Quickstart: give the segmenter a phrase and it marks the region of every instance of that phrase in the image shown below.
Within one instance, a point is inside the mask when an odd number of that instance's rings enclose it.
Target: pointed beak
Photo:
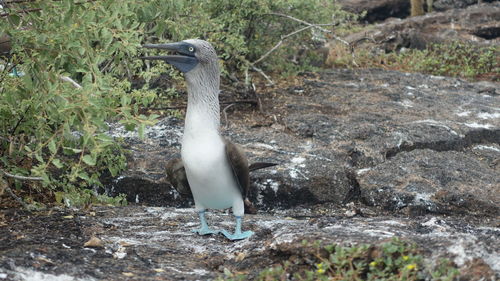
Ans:
[[[148,56],[144,56],[140,59],[149,60],[162,60],[172,65],[182,72],[186,73],[193,69],[198,64],[198,60],[194,54],[194,47],[187,43],[183,42],[175,42],[177,43],[154,44],[146,44],[142,46],[143,48],[156,49],[172,51],[178,54],[176,55],[168,55]]]
[[[175,51],[177,51],[182,50],[186,43],[180,42],[176,42],[174,43],[155,44],[145,44],[141,47],[145,48],[156,49],[161,49]]]

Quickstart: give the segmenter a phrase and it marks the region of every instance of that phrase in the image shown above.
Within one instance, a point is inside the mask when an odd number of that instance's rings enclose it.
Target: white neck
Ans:
[[[219,92],[219,77],[207,77],[202,74],[200,69],[196,69],[186,77],[188,94],[188,103],[185,122],[185,134],[187,133],[199,135],[205,132],[216,132],[218,135],[220,124],[220,109],[218,96]]]

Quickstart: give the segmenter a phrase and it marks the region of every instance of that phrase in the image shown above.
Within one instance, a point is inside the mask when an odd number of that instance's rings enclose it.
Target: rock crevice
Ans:
[[[462,151],[475,145],[482,144],[486,145],[491,144],[500,144],[500,129],[495,130],[482,129],[478,130],[473,130],[468,132],[463,136],[457,136],[448,140],[441,140],[429,142],[422,142],[410,143],[404,142],[399,146],[388,149],[385,153],[385,158],[389,159],[401,152],[408,152],[419,149],[430,149],[438,152],[447,151]]]

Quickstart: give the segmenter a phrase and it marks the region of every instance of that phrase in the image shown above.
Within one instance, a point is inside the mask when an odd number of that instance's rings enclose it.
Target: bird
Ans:
[[[141,57],[147,60],[161,60],[167,62],[183,73],[187,86],[188,102],[186,112],[184,130],[181,145],[181,163],[178,159],[170,164],[177,172],[171,175],[173,180],[184,194],[191,192],[194,198],[195,208],[200,220],[200,227],[192,231],[201,235],[221,233],[230,240],[239,240],[248,238],[253,235],[253,231],[242,231],[242,221],[244,214],[244,201],[250,186],[248,161],[241,147],[222,137],[220,130],[220,107],[219,103],[220,81],[220,73],[219,60],[214,48],[209,42],[199,39],[189,39],[178,42],[157,44],[144,44],[143,48],[166,50],[176,54]],[[235,228],[233,234],[224,229],[216,230],[209,227],[205,217],[206,209],[226,209],[231,208],[236,220]]]
[[[168,161],[165,167],[165,170],[170,183],[173,187],[181,196],[189,198],[193,198],[183,163],[181,158],[173,158]],[[257,210],[248,198],[248,194],[249,190],[247,188],[247,193],[244,197],[244,208],[245,214],[256,214]],[[249,172],[269,167],[279,165],[275,163],[263,162],[256,162],[249,165],[248,168]]]

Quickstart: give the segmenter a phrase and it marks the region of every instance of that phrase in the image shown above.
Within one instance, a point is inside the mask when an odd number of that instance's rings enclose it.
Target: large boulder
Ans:
[[[364,30],[347,36],[346,40],[356,45],[360,42],[367,44],[374,44],[385,52],[396,51],[402,48],[412,48],[423,49],[432,43],[448,43],[454,41],[464,42],[484,46],[498,46],[500,33],[500,2],[471,6],[465,9],[453,9],[442,12],[430,13],[425,15],[403,19],[394,19],[368,27]]]
[[[411,0],[338,0],[337,3],[345,10],[357,14],[365,13],[365,16],[361,20],[371,23],[383,21],[390,18],[406,18],[410,16],[411,5],[410,4]],[[439,12],[456,9],[463,9],[469,6],[477,4],[480,2],[495,2],[495,0],[487,0],[483,1],[479,0],[434,0],[432,3],[432,11],[439,11]],[[427,5],[429,1],[422,1],[426,11],[430,11]]]
[[[477,4],[483,2],[493,2],[496,0],[434,0],[433,3],[433,8],[437,11],[442,11],[452,9],[466,8],[466,7]]]
[[[362,19],[370,23],[378,21],[381,21],[391,17],[404,18],[410,15],[410,0],[340,0],[336,1],[341,5],[344,10],[357,14],[361,14],[362,12],[366,12],[366,16]]]

